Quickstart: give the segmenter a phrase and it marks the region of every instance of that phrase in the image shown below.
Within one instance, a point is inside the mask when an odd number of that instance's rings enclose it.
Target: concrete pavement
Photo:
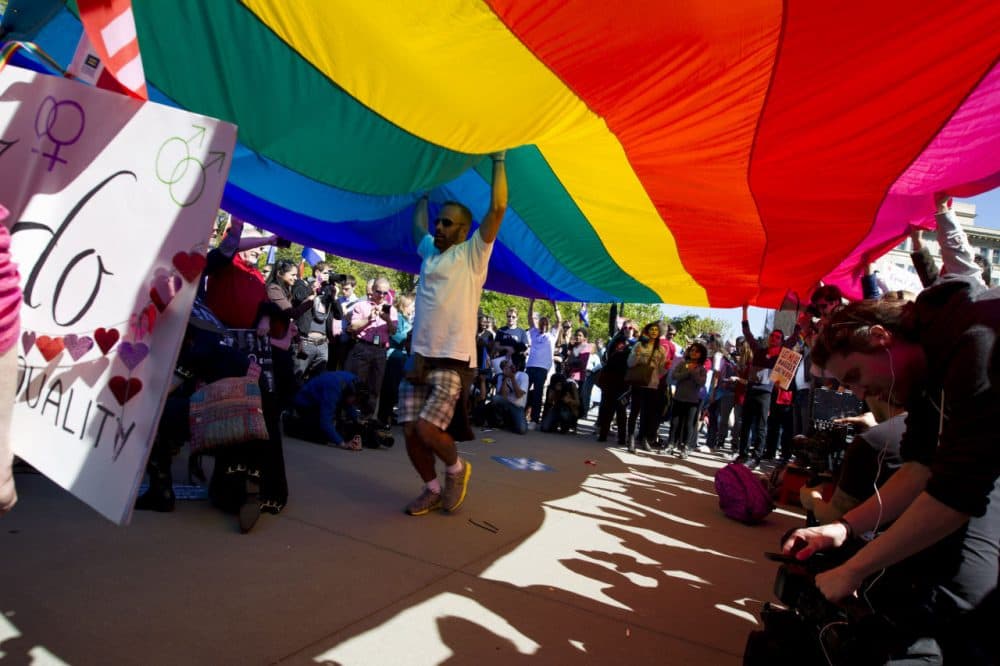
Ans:
[[[98,664],[502,664],[525,663],[737,664],[761,603],[769,599],[776,567],[761,554],[776,549],[779,536],[802,519],[780,509],[761,526],[748,527],[722,517],[714,494],[713,475],[724,463],[721,456],[693,454],[688,460],[605,448],[586,435],[480,433],[480,440],[459,445],[473,469],[469,496],[458,515],[405,516],[400,509],[421,489],[397,433],[396,448],[355,453],[285,439],[290,499],[281,516],[263,515],[251,534],[240,535],[235,520],[202,501],[179,501],[171,514],[137,512],[130,527],[117,528],[38,474],[18,474],[19,505],[0,522],[0,550],[3,556],[0,593],[0,664],[39,663]],[[519,471],[492,460],[493,456],[536,459],[555,469],[545,472]]]

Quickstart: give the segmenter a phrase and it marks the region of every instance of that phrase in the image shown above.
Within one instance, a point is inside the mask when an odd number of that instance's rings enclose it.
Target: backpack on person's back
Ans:
[[[721,508],[726,517],[748,524],[755,524],[763,520],[774,509],[774,501],[765,486],[765,482],[744,465],[737,463],[730,463],[718,471],[715,477],[715,486]]]

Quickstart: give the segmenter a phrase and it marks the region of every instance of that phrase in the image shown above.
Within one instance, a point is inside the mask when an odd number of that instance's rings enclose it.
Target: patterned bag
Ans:
[[[207,385],[193,394],[190,399],[190,412],[191,452],[200,452],[253,440],[266,440],[269,436],[263,415],[260,389],[256,380],[245,376],[222,379]]]

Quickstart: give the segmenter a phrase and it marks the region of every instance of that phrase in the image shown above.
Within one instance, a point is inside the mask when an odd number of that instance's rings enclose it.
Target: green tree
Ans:
[[[728,339],[731,334],[729,323],[710,317],[703,317],[692,314],[685,314],[671,319],[670,322],[676,330],[675,341],[681,342],[692,339],[700,335],[716,334],[724,339]]]
[[[330,271],[354,276],[357,281],[358,285],[364,285],[369,279],[373,279],[381,275],[387,277],[390,283],[398,292],[405,293],[414,291],[416,286],[416,276],[406,272],[328,254],[324,255]],[[302,260],[302,245],[293,243],[289,248],[278,248],[275,253],[275,261],[288,260],[297,264],[303,262],[302,277],[312,276],[312,268]],[[266,263],[266,253],[259,262]]]
[[[327,254],[325,260],[333,272],[354,275],[359,285],[380,275],[385,275],[396,290],[403,293],[412,292],[416,287],[417,275],[376,265]],[[528,298],[488,290],[484,290],[481,298],[480,311],[494,318],[498,327],[505,324],[506,311],[513,307],[518,311],[520,324],[524,327],[530,325],[527,317],[529,302]],[[589,331],[588,336],[592,339],[608,336],[608,320],[611,303],[588,303]],[[623,315],[619,305],[618,315],[632,319],[639,328],[650,322],[662,321],[662,315],[658,304],[625,304]],[[579,316],[580,302],[558,302],[557,306],[563,319],[572,322],[574,329],[582,326]],[[288,248],[276,249],[275,260],[289,260],[297,263],[301,262],[302,245],[293,244]],[[551,315],[551,306],[546,299],[536,300],[536,310],[542,315]],[[714,326],[704,330],[722,330],[726,324],[706,318]],[[303,278],[313,274],[307,264],[302,272]],[[266,256],[260,260],[262,264],[266,261]]]

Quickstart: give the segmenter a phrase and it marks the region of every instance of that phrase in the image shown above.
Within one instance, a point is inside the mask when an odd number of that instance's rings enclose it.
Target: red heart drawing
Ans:
[[[120,335],[119,331],[116,329],[112,329],[98,328],[94,333],[94,337],[103,354],[106,355],[114,346],[118,342]]]
[[[42,335],[38,337],[36,341],[36,345],[39,350],[46,361],[50,361],[60,354],[64,348],[64,343],[62,337],[51,337]]]
[[[201,274],[206,264],[206,257],[198,253],[193,253],[179,252],[173,256],[172,263],[184,277],[187,282],[194,282]]]
[[[113,394],[120,405],[124,405],[129,400],[140,392],[142,388],[142,382],[136,378],[131,378],[127,380],[122,376],[114,376],[109,381],[108,385]]]
[[[26,355],[35,344],[36,338],[36,334],[31,331],[23,331],[21,339],[23,348]]]
[[[152,302],[141,311],[132,315],[130,319],[130,326],[133,338],[137,340],[143,339],[152,332],[156,321],[158,309]]]
[[[146,331],[150,334],[153,332],[155,324],[157,320],[157,311],[154,305],[150,304],[145,309],[142,314],[145,319]]]
[[[157,310],[162,313],[173,298],[172,294],[167,296],[165,301],[160,295],[155,287],[150,289],[149,296]]]

